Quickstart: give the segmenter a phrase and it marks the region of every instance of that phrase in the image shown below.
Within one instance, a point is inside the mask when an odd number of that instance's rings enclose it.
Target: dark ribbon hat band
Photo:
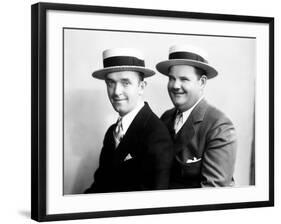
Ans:
[[[144,60],[141,60],[135,57],[127,56],[115,56],[113,57],[109,57],[104,59],[103,62],[104,68],[116,66],[138,66],[145,67],[145,65]]]
[[[207,61],[201,56],[197,54],[189,52],[174,52],[169,54],[169,60],[174,59],[182,59],[193,60],[202,62],[206,63]]]

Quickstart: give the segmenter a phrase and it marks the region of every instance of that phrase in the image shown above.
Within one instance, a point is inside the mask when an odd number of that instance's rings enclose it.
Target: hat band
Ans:
[[[110,57],[103,60],[103,62],[104,68],[108,67],[117,66],[139,66],[144,67],[145,65],[144,61],[139,59],[135,57],[123,56],[116,56],[114,57]]]
[[[189,52],[174,52],[169,55],[169,59],[181,59],[194,60],[202,62],[207,62],[204,58],[197,54]]]

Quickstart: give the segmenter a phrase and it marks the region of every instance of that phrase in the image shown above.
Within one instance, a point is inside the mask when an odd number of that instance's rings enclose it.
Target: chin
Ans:
[[[172,100],[174,105],[178,107],[179,107],[184,104],[180,101],[182,100],[175,99],[173,100]]]
[[[120,106],[115,105],[113,105],[114,110],[119,113],[123,110],[119,107]]]
[[[127,110],[123,110],[125,109],[120,106],[115,106],[114,108],[116,112],[117,112],[121,115],[128,113],[127,112]]]
[[[179,101],[174,101],[174,106],[179,109],[182,110],[186,107],[186,103],[178,102]]]
[[[129,112],[127,111],[121,111],[119,110],[118,112],[120,116],[123,116],[127,114]]]

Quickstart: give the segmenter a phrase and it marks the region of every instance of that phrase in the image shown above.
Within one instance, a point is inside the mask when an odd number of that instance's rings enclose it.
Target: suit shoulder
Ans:
[[[164,130],[166,130],[166,127],[162,120],[152,111],[151,112],[149,118],[146,123],[146,129],[148,129],[148,131],[152,131],[161,132]]]
[[[171,117],[173,114],[175,109],[174,108],[170,108],[172,109],[167,110],[162,114],[161,119],[161,120],[165,120],[167,118]]]
[[[114,129],[114,124],[112,124],[107,130],[105,134],[105,138],[109,136],[109,134],[110,136],[113,131]]]
[[[162,125],[162,122],[158,116],[152,111],[151,112],[149,118],[147,122],[147,125],[152,126],[156,124],[156,125],[159,124],[157,125]]]
[[[208,107],[206,111],[205,118],[206,119],[209,121],[220,122],[218,123],[222,122],[226,122],[232,124],[232,123],[229,117],[223,112],[219,109],[214,106],[210,105],[208,105]]]

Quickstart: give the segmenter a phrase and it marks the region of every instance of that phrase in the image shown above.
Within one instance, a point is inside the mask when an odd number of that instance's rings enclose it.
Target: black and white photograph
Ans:
[[[237,187],[255,184],[255,155],[254,136],[255,95],[256,39],[252,37],[210,36],[191,34],[176,34],[77,29],[65,27],[64,32],[64,194],[80,194],[86,191],[103,193],[107,192],[122,191],[209,187]],[[124,118],[126,129],[120,147],[114,146],[114,134],[118,118]],[[145,84],[134,85],[132,79],[122,76],[128,72],[139,72]],[[181,126],[175,130],[177,113],[183,113]],[[130,64],[130,58],[142,61],[144,65]],[[129,92],[131,88],[141,88],[141,96],[135,96],[139,91]],[[123,153],[118,156],[119,160],[115,166],[113,153]],[[198,74],[199,78],[188,77],[191,72]],[[110,73],[116,73],[115,77],[108,78]],[[128,115],[133,117],[126,121]],[[194,72],[193,67],[200,70]],[[111,84],[113,89],[111,94]],[[128,87],[123,85],[133,85]]]
[[[154,10],[46,3],[39,3],[32,7],[32,114],[36,119],[32,120],[32,218],[38,221],[46,221],[155,214],[274,206],[273,147],[273,49],[273,18]]]

